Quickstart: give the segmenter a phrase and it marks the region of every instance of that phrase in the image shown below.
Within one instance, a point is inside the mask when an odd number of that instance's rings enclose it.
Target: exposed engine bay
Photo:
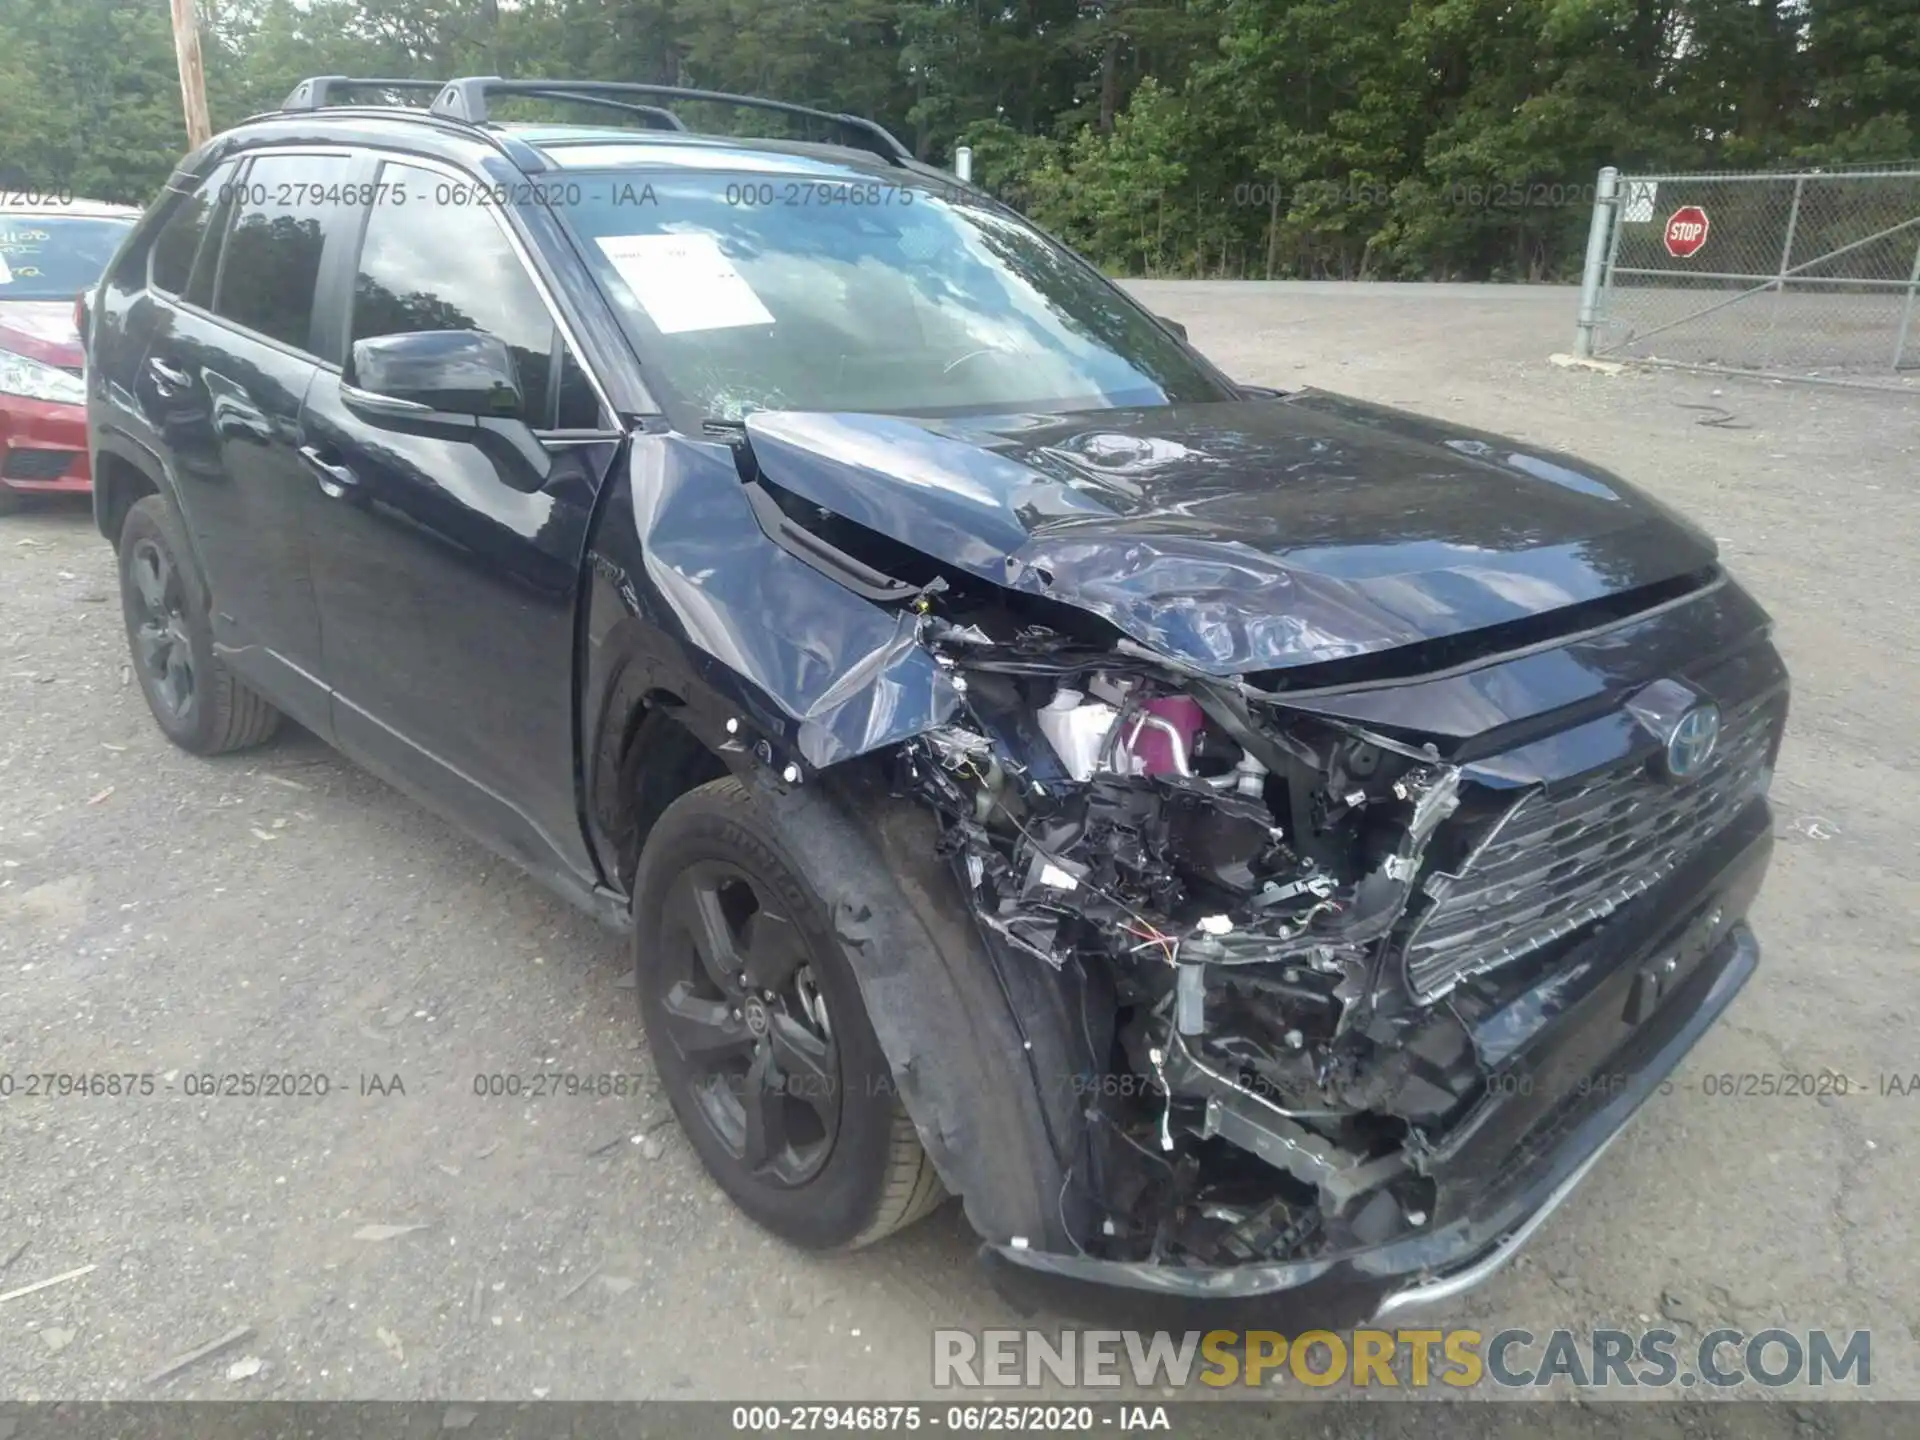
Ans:
[[[1007,641],[935,620],[928,636],[965,696],[965,715],[905,747],[905,784],[940,810],[947,847],[981,923],[1013,953],[1052,967],[1076,967],[1113,987],[1108,1068],[1076,1076],[1078,1107],[1089,1119],[1102,1173],[1084,1250],[1108,1259],[1213,1265],[1279,1259],[1380,1241],[1429,1222],[1434,1188],[1419,1172],[1425,1125],[1456,1113],[1482,1085],[1465,1033],[1442,1007],[1413,1004],[1396,975],[1387,940],[1414,902],[1427,844],[1459,803],[1461,774],[1428,748],[1251,700],[1246,686],[1171,672],[1146,654],[1074,657],[1062,638],[1034,626]]]
[[[1695,1001],[1641,1024],[1691,974],[1749,973],[1751,941],[1727,942],[1749,893],[1726,872],[1729,900],[1670,917],[1686,935],[1654,934],[1647,906],[1603,940],[1611,916],[1730,837],[1747,847],[1784,718],[1785,678],[1759,612],[1687,534],[1655,520],[1626,524],[1586,489],[1548,491],[1583,538],[1509,562],[1553,574],[1546,588],[1500,584],[1486,557],[1509,554],[1503,466],[1438,455],[1428,462],[1487,498],[1485,536],[1426,504],[1432,469],[1392,514],[1434,520],[1411,569],[1343,553],[1379,544],[1379,519],[1316,505],[1300,477],[1325,461],[1294,453],[1301,426],[1349,440],[1348,420],[1306,402],[1185,419],[1170,442],[1165,415],[1117,416],[1004,419],[982,432],[903,418],[780,414],[750,416],[734,456],[758,529],[782,551],[877,607],[857,664],[805,670],[841,676],[795,706],[798,758],[785,779],[870,754],[893,793],[938,817],[934,858],[959,886],[1023,1049],[1037,1115],[1012,1118],[1028,1155],[1047,1154],[1037,1241],[994,1221],[1036,1224],[1032,1195],[1015,1194],[977,1227],[996,1249],[1144,1271],[1187,1269],[1196,1292],[1216,1290],[1223,1270],[1279,1271],[1396,1247],[1407,1265],[1477,1254],[1500,1236],[1474,1228],[1548,1169],[1541,1156],[1611,1093],[1591,1077],[1639,1028],[1656,1043]],[[947,1017],[901,1024],[894,1009],[889,1062],[921,1088],[916,1123],[951,1160],[968,1144],[969,1076],[939,1085],[915,1075]],[[1689,714],[1726,733],[1681,771],[1670,748]],[[1712,690],[1673,678],[1711,655]],[[1531,496],[1540,494],[1526,454],[1508,451]],[[1022,1064],[996,1037],[990,1064]],[[970,1163],[951,1186],[972,1198]]]

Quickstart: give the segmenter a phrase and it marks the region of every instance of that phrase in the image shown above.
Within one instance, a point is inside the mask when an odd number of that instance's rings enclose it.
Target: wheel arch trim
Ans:
[[[118,547],[118,522],[124,523],[125,514],[138,497],[126,498],[120,482],[113,478],[122,464],[143,478],[151,491],[167,497],[176,510],[180,510],[177,489],[164,461],[153,450],[122,430],[100,427],[93,430],[90,462],[93,478],[92,506],[96,528],[103,537]],[[196,552],[193,563],[200,563]]]
[[[995,955],[974,922],[949,865],[935,854],[936,817],[915,802],[890,795],[874,762],[852,761],[835,768],[824,783],[784,788],[753,772],[744,783],[788,837],[805,837],[790,848],[804,878],[827,907],[830,924],[854,975],[899,1096],[948,1192],[961,1197],[972,1226],[987,1242],[1067,1249],[1067,1186],[1082,1145],[1071,1081],[1087,1062],[1067,1017],[1065,976]],[[1051,1077],[1044,1096],[1035,1076]]]

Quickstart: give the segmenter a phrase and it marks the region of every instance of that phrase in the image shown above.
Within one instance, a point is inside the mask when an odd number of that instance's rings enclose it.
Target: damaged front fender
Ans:
[[[631,437],[623,482],[612,485],[588,561],[589,714],[599,714],[615,691],[665,692],[694,707],[698,730],[713,748],[767,746],[767,761],[777,774],[791,758],[814,770],[897,743],[947,720],[959,699],[947,673],[919,641],[920,617],[874,604],[776,545],[758,521],[727,446],[639,432]]]

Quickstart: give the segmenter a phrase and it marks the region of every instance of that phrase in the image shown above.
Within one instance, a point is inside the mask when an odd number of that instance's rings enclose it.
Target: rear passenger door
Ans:
[[[473,181],[427,165],[388,160],[379,167],[358,253],[342,270],[352,278],[341,367],[316,376],[301,416],[299,443],[332,479],[310,514],[311,547],[338,743],[369,766],[434,803],[532,869],[577,885],[594,875],[582,834],[575,765],[576,598],[592,504],[620,437],[506,221],[491,209],[452,202]],[[512,351],[523,398],[520,415],[478,421],[390,413],[354,385],[352,342],[386,335],[446,330],[488,331]]]
[[[304,725],[328,734],[329,711],[319,621],[301,515],[316,484],[298,449],[299,408],[333,338],[325,320],[316,320],[316,292],[330,248],[351,243],[355,214],[339,198],[354,161],[347,152],[272,152],[254,155],[228,181],[201,195],[210,223],[185,284],[156,322],[136,381],[141,408],[162,434],[173,465],[176,490],[211,589],[214,643],[238,672]],[[172,265],[165,231],[156,241],[155,267]]]

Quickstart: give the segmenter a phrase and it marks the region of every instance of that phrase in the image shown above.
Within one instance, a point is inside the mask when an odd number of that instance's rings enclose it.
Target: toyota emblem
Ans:
[[[1692,708],[1679,720],[1668,740],[1666,750],[1666,764],[1669,774],[1676,779],[1685,779],[1699,774],[1707,765],[1715,750],[1720,730],[1720,714],[1717,706],[1709,702]]]

